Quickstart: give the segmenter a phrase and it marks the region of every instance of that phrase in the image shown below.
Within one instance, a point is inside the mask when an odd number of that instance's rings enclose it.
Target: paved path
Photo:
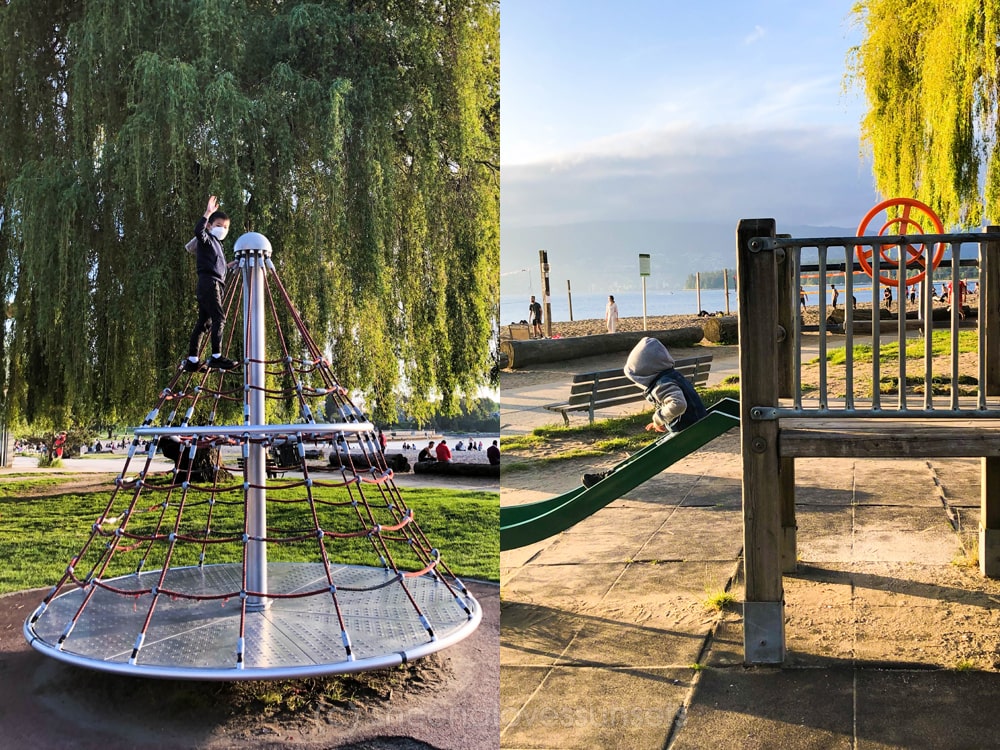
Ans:
[[[742,525],[739,440],[734,430],[564,533],[527,548],[501,553],[501,748],[672,748],[980,748],[1000,746],[1000,730],[994,718],[1000,686],[1000,583],[982,578],[974,565],[979,503],[979,460],[888,460],[817,459],[796,461],[799,558],[798,572],[785,577],[787,659],[783,669],[742,666]],[[528,431],[539,416],[534,406],[565,383],[501,393],[503,434]],[[502,503],[525,502],[571,489],[571,471],[538,488],[502,489]],[[719,615],[705,608],[704,600],[726,590],[737,600]]]
[[[66,474],[97,473],[117,474],[121,472],[126,457],[124,453],[99,457],[62,459],[62,467],[55,469],[47,468],[41,469],[37,467],[37,458],[28,456],[15,456],[12,468],[0,472],[20,474],[35,473]],[[494,478],[450,476],[408,473],[395,473],[394,482],[400,487],[436,487],[457,490],[475,490],[489,492],[499,491],[499,480]],[[150,463],[151,471],[156,472],[170,471],[173,463],[157,459]],[[135,458],[129,468],[133,471],[144,464],[145,459],[138,465]],[[289,478],[297,476],[301,479],[301,472],[288,471],[285,476]]]

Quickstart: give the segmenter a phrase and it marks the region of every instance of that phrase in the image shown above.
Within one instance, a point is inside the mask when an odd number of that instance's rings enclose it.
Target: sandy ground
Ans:
[[[552,326],[552,337],[568,337],[607,334],[607,328],[603,319],[584,319],[573,321],[553,321]],[[667,315],[663,316],[647,316],[646,330],[670,330],[676,328],[695,326],[700,326],[702,319],[695,315]],[[634,332],[644,330],[642,317],[620,318],[616,332]],[[501,339],[509,338],[509,327],[504,324],[501,328]],[[543,324],[543,333],[547,328]]]
[[[573,321],[552,321],[552,337],[568,337],[598,335],[608,333],[604,319],[584,319]],[[705,319],[696,315],[647,316],[645,329],[650,330],[670,330],[684,327],[701,326]],[[635,332],[644,330],[642,317],[628,317],[619,319],[617,332]],[[803,317],[803,325],[817,325],[819,321],[819,308],[815,305],[807,305]],[[871,302],[865,302],[858,295],[858,303],[855,309],[861,312],[860,318],[866,318],[870,320]],[[978,304],[978,295],[973,294],[967,297],[966,305],[974,309]],[[509,338],[510,334],[508,325],[501,325],[501,339]],[[935,302],[934,309],[947,309],[947,304]],[[894,300],[891,312],[898,313],[898,304]],[[828,316],[833,309],[828,305],[826,311]],[[907,309],[914,310],[912,305]],[[543,333],[546,328],[543,324]]]

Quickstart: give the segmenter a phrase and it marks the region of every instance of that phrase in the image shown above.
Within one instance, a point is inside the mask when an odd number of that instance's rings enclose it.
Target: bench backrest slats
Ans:
[[[588,411],[592,423],[594,421],[594,409],[622,405],[644,399],[644,390],[628,379],[620,368],[578,374],[573,377],[568,398],[565,403],[545,406],[562,412],[564,420],[568,423],[566,411]],[[675,369],[683,375],[696,386],[707,385],[713,358],[713,354],[708,354],[675,360]]]
[[[591,399],[604,401],[605,392],[614,392],[614,398],[621,394],[617,392],[622,389],[626,391],[630,389],[637,394],[636,398],[642,398],[642,390],[625,376],[621,368],[596,372],[576,374],[571,382],[569,404],[582,404]],[[713,355],[703,355],[695,358],[678,359],[675,363],[675,369],[695,385],[706,385],[709,375]]]
[[[691,374],[704,372],[705,376],[710,371],[713,355],[709,354],[675,360],[675,368],[691,380]],[[596,380],[602,381],[611,378],[624,377],[622,367],[608,370],[576,374],[573,378],[572,383],[592,383]]]
[[[587,404],[592,400],[602,402],[609,398],[627,397],[633,400],[638,400],[643,398],[643,391],[630,382],[614,388],[603,388],[595,392],[588,391],[584,392],[571,393],[567,401],[571,405]]]

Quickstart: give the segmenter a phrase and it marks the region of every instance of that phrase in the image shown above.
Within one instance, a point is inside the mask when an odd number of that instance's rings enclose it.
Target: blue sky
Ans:
[[[853,227],[880,197],[874,192],[869,164],[859,156],[859,123],[865,105],[859,91],[843,92],[847,52],[863,33],[849,18],[851,0],[726,0],[696,3],[667,0],[574,1],[568,0],[501,0],[501,222],[511,227],[607,220],[656,219],[718,221],[734,226],[739,218],[770,216],[782,224]]]

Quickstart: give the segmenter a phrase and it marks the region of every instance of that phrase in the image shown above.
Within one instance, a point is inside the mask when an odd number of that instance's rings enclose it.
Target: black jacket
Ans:
[[[200,276],[205,275],[222,282],[225,281],[227,263],[221,243],[216,237],[208,232],[206,228],[208,221],[203,215],[198,221],[195,228],[195,237],[199,240],[196,254],[197,264],[197,271]]]

